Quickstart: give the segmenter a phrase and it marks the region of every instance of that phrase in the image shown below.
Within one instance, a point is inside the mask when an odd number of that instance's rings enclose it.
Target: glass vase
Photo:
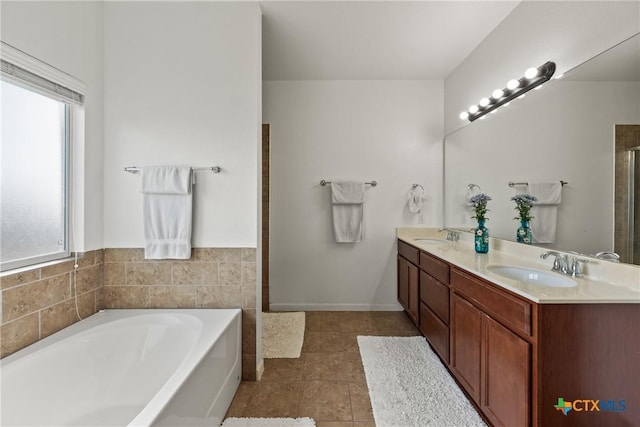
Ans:
[[[475,244],[475,251],[478,253],[487,253],[489,249],[489,232],[485,225],[485,220],[478,220],[478,226],[475,230],[475,238],[474,236]]]
[[[532,244],[532,232],[528,220],[521,220],[521,226],[517,230],[517,242],[527,244]]]

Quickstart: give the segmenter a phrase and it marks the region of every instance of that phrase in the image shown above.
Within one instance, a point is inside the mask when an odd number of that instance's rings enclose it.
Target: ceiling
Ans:
[[[444,80],[474,49],[517,5],[518,1],[452,1],[267,1],[261,3],[263,14],[263,80]]]

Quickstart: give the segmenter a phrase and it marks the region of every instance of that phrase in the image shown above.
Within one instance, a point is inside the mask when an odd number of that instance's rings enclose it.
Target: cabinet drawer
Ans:
[[[432,310],[445,324],[449,325],[449,287],[442,284],[429,275],[422,271],[420,273],[420,300]]]
[[[449,265],[445,262],[440,260],[433,256],[424,252],[420,252],[420,265],[421,269],[428,273],[444,284],[450,284],[450,279]]]
[[[444,362],[448,365],[449,363],[449,327],[442,322],[425,304],[421,303],[420,306],[420,329],[434,349]]]
[[[472,276],[453,268],[451,275],[451,284],[453,289],[471,300],[490,316],[495,318],[508,325],[515,331],[520,331],[531,336],[532,326],[531,314],[532,308],[531,303],[515,297],[478,278]]]
[[[399,240],[398,241],[398,254],[414,264],[419,266],[419,251],[418,249]]]

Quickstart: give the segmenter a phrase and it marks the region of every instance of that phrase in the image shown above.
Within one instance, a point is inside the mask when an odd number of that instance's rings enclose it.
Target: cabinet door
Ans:
[[[399,255],[397,258],[398,290],[397,298],[399,303],[407,310],[409,309],[409,278],[408,261]]]
[[[530,392],[531,384],[530,372],[531,354],[530,344],[488,316],[483,315],[483,334],[482,389],[482,409],[494,426],[530,426],[530,416],[531,412],[530,401],[531,396]]]
[[[419,311],[419,268],[399,255],[397,259],[398,277],[398,301],[405,309],[410,317],[416,325],[418,325]]]
[[[414,324],[418,325],[419,319],[419,268],[411,263],[408,263],[408,277],[409,307],[408,309],[410,317],[414,320]]]
[[[467,301],[452,292],[451,297],[450,324],[451,338],[450,364],[451,370],[470,396],[478,403],[480,402],[481,368],[482,313]]]

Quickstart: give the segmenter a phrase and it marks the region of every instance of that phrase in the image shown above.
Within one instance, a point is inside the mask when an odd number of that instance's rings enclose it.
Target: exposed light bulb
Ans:
[[[462,112],[461,114],[460,112],[459,118],[463,120],[467,120],[469,116],[470,115],[466,112]]]
[[[492,96],[495,100],[502,98],[504,95],[504,91],[500,89],[497,89],[493,91]]]
[[[485,107],[489,105],[490,104],[490,100],[487,98],[482,98],[480,101],[480,106]]]
[[[531,79],[537,76],[538,74],[538,69],[536,68],[531,67],[526,70],[524,75],[526,79]]]
[[[479,110],[478,106],[477,105],[473,105],[468,109],[469,113],[474,114],[478,112]]]
[[[557,75],[553,78],[557,79],[561,79],[564,75],[565,74],[561,73]]]
[[[510,91],[511,90],[518,88],[520,86],[520,82],[514,78],[507,83],[507,87]]]

